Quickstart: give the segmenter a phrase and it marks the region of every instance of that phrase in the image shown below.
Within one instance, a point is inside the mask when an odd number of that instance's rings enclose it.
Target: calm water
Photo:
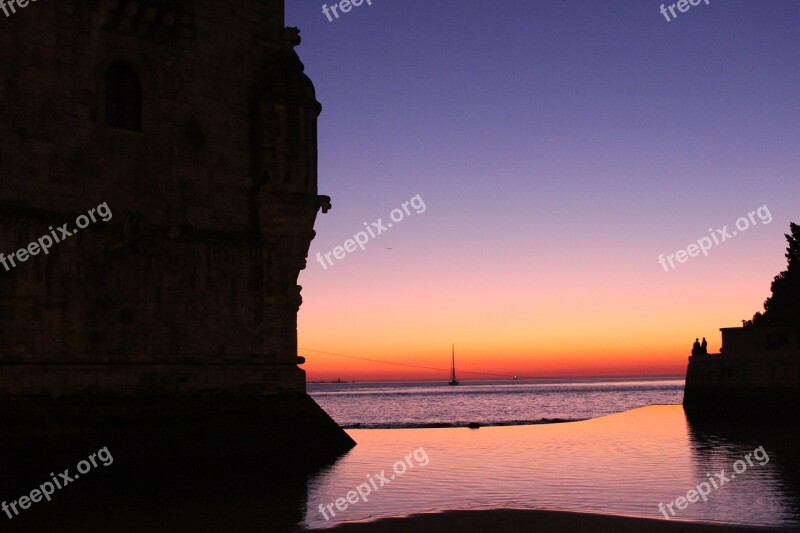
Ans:
[[[308,481],[305,527],[324,528],[342,521],[357,521],[443,510],[511,508],[586,511],[664,519],[658,508],[659,502],[669,503],[707,479],[707,474],[722,473],[731,480],[711,493],[707,502],[690,503],[685,510],[675,509],[680,519],[794,527],[800,526],[800,505],[796,440],[754,428],[732,432],[696,427],[688,422],[680,405],[656,405],[595,419],[571,423],[480,428],[368,429],[347,430],[359,444],[338,462]],[[376,419],[384,424],[411,423],[421,420],[501,420],[592,415],[602,408],[602,395],[626,398],[621,392],[565,387],[561,394],[536,384],[523,385],[525,392],[441,392],[411,387],[397,402],[408,407],[411,413],[362,391],[364,399],[351,392],[348,400],[327,397],[327,405],[337,405],[336,418],[352,423]],[[365,503],[361,498],[326,521],[318,507],[344,497],[371,478],[376,483]],[[762,445],[770,461],[755,461],[733,479],[733,464]],[[670,385],[654,386],[641,384],[644,395],[677,397]],[[482,400],[507,407],[494,417],[491,410],[480,405]],[[428,416],[418,402],[435,406],[434,415]],[[343,412],[343,405],[348,402],[364,411]],[[381,487],[379,477],[383,470],[388,483]]]
[[[606,379],[527,381],[498,381],[462,382],[461,386],[451,387],[442,382],[330,384],[308,384],[308,393],[344,428],[377,428],[441,426],[463,426],[472,421],[484,425],[507,424],[523,424],[558,418],[568,420],[587,419],[648,405],[682,403],[683,379],[665,378],[636,380],[626,379]]]

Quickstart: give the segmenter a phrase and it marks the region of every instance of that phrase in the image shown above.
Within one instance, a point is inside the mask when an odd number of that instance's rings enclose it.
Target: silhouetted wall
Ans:
[[[0,394],[69,394],[89,390],[120,392],[239,390],[265,393],[304,390],[305,377],[296,354],[296,314],[301,301],[297,277],[304,265],[317,211],[329,199],[317,195],[316,120],[321,108],[293,48],[299,41],[297,30],[283,28],[283,0],[191,1],[61,0],[32,3],[8,17],[0,17],[0,253],[11,254],[65,223],[74,230],[76,217],[105,202],[114,218],[93,224],[7,272],[0,264],[0,366]]]
[[[683,405],[688,414],[697,417],[709,416],[732,418],[751,417],[768,419],[794,416],[795,407],[800,398],[800,350],[797,346],[797,331],[792,328],[764,327],[749,327],[745,328],[722,328],[723,344],[722,354],[697,355],[690,357],[687,369]]]

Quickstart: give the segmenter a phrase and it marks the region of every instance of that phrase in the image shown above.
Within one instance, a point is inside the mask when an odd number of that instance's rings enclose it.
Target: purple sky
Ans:
[[[659,12],[660,2],[643,1],[420,0],[372,0],[329,23],[317,0],[287,0],[287,25],[300,27],[303,43],[297,48],[324,108],[319,121],[319,190],[333,198],[333,211],[318,218],[308,269],[300,275],[306,301],[300,313],[302,346],[376,356],[372,348],[312,334],[323,319],[319,299],[335,299],[346,308],[336,323],[342,331],[355,331],[369,313],[382,313],[403,286],[424,309],[430,302],[459,292],[520,289],[524,296],[497,296],[496,305],[512,305],[517,297],[532,302],[550,286],[580,285],[586,300],[604,300],[605,294],[591,292],[599,285],[645,295],[653,304],[658,290],[687,303],[697,291],[714,284],[735,285],[740,278],[753,282],[708,318],[706,329],[736,324],[759,308],[773,276],[785,266],[783,234],[791,220],[800,222],[800,2],[715,0],[695,6],[668,23]],[[766,203],[774,219],[771,224],[756,227],[666,274],[656,261],[659,254],[669,254],[706,235],[709,227],[720,228]],[[324,271],[314,254],[332,250],[364,227],[418,194],[426,201],[426,213],[409,215],[389,231]],[[464,333],[442,324],[442,344]],[[554,304],[543,299],[541,308],[514,308],[537,316]],[[662,324],[673,316],[666,308],[652,318]],[[412,335],[413,327],[397,325],[398,336]],[[502,331],[504,339],[520,332]]]

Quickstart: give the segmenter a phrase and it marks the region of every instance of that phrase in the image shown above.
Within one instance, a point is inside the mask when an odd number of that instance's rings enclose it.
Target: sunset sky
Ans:
[[[333,210],[318,217],[307,268],[299,277],[304,301],[298,317],[299,345],[309,380],[446,379],[452,342],[462,379],[487,378],[470,372],[531,377],[682,375],[694,337],[707,336],[711,353],[720,350],[719,327],[737,326],[761,307],[773,277],[784,268],[788,221],[800,221],[800,3],[793,0],[702,2],[668,23],[659,12],[660,2],[628,0],[563,3],[554,1],[372,0],[329,22],[319,1],[288,0],[286,22],[301,29],[302,44],[297,48],[324,108],[319,120],[319,191],[332,197]],[[316,260],[380,218],[385,226],[392,211],[419,194],[426,210],[412,213],[326,269]],[[709,235],[709,228],[736,231],[736,220],[761,207],[769,225],[755,214],[749,228],[667,272],[657,261]],[[438,369],[426,370],[348,359],[320,351]]]

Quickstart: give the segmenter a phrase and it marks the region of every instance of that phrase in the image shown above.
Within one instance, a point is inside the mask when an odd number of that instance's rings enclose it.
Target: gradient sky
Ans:
[[[303,43],[297,48],[324,108],[319,121],[319,190],[332,197],[333,210],[318,217],[307,268],[300,276],[304,301],[298,317],[299,342],[309,380],[447,379],[451,343],[455,343],[459,370],[534,377],[682,375],[694,337],[707,336],[712,353],[720,349],[719,327],[737,326],[761,307],[773,276],[785,268],[785,234],[790,220],[800,222],[800,1],[704,1],[668,23],[659,12],[659,1],[372,0],[329,23],[318,0],[287,0],[287,25],[300,27]],[[382,218],[417,194],[425,201],[426,212],[409,216],[325,270],[314,257],[344,243],[367,223]],[[724,226],[734,232],[736,220],[766,204],[773,221],[757,224],[666,273],[657,261]],[[424,370],[342,358],[313,350],[446,370]]]

